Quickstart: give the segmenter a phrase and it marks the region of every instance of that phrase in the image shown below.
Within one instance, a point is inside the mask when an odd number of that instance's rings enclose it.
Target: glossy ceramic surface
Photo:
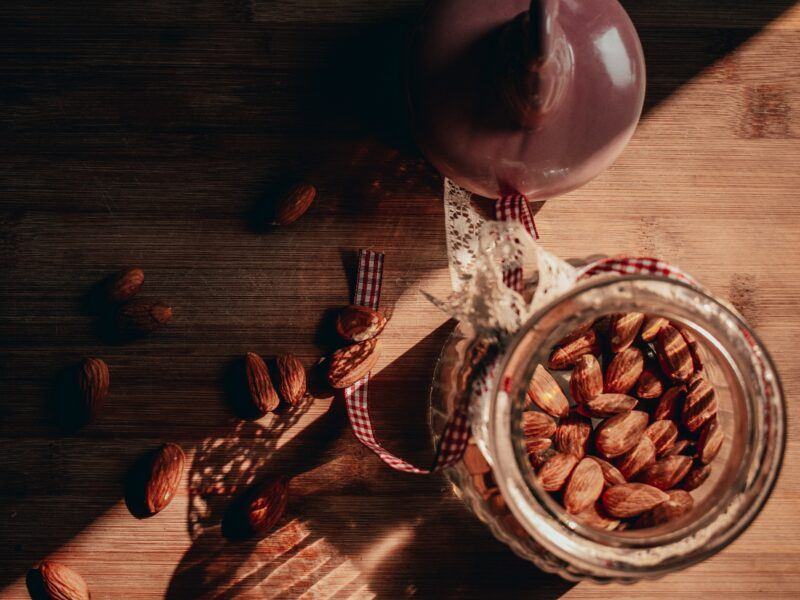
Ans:
[[[473,192],[490,197],[510,192],[524,193],[531,199],[551,198],[583,185],[613,163],[632,135],[640,115],[644,97],[645,71],[640,41],[627,14],[616,0],[545,0],[531,4],[526,0],[436,0],[428,5],[413,35],[408,72],[409,107],[416,139],[425,154],[441,173]],[[533,105],[534,118],[516,118],[509,110],[509,94],[529,109]],[[531,52],[522,66],[513,54],[523,44]],[[532,18],[521,25],[530,7]]]

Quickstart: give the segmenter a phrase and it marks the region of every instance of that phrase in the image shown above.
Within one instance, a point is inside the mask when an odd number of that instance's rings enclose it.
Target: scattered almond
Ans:
[[[635,339],[644,321],[644,313],[626,313],[612,316],[610,323],[610,343],[612,352],[620,352],[631,346]]]
[[[249,399],[258,416],[263,416],[277,408],[279,404],[279,397],[274,387],[266,365],[262,358],[258,355],[249,351],[245,357],[245,370],[249,395]]]
[[[564,504],[568,512],[575,514],[583,511],[594,504],[603,492],[605,480],[599,464],[590,458],[583,458],[573,470],[568,480],[564,493]]]
[[[636,383],[643,371],[644,367],[644,359],[642,351],[638,348],[634,347],[629,347],[624,350],[619,352],[612,360],[607,369],[604,380],[604,391],[607,393],[616,393],[623,394],[628,392]]]
[[[583,404],[587,402],[603,392],[603,376],[601,367],[599,362],[595,356],[591,354],[584,354],[575,361],[575,366],[570,378],[570,392],[573,399],[577,404]]]
[[[185,462],[185,454],[178,444],[169,443],[164,445],[154,453],[145,484],[144,503],[149,514],[155,514],[163,510],[172,500],[178,488],[183,473]]]
[[[595,446],[605,457],[610,458],[620,456],[638,444],[648,424],[648,414],[641,411],[631,411],[611,417],[599,425],[595,431]]]
[[[540,468],[538,474],[539,479],[544,489],[550,492],[555,492],[561,489],[578,463],[580,459],[573,454],[557,453],[548,459]]]
[[[302,362],[293,354],[290,353],[281,355],[276,358],[276,368],[278,379],[278,389],[280,397],[287,403],[293,406],[299,403],[306,393],[307,383],[306,372]]]
[[[131,267],[122,270],[111,276],[108,280],[105,286],[105,293],[106,301],[114,304],[128,301],[138,293],[144,282],[144,272],[141,268],[135,267]]]
[[[355,383],[370,372],[376,363],[380,355],[380,342],[374,338],[338,350],[331,356],[328,374],[328,383],[334,388],[345,388]]]
[[[69,429],[77,428],[90,423],[94,420],[108,397],[110,378],[107,364],[100,358],[87,358],[74,367],[68,370],[59,393],[58,406],[58,419],[62,427]]]
[[[566,416],[569,411],[569,402],[558,384],[547,370],[541,365],[537,365],[529,387],[528,394],[529,398],[542,410],[552,416],[557,417],[561,417]]]
[[[288,504],[289,488],[289,483],[286,478],[278,477],[266,481],[249,493],[244,507],[248,526],[253,534],[264,535],[273,529],[283,515]]]
[[[299,183],[290,188],[281,196],[277,199],[272,208],[272,215],[268,215],[269,225],[284,226],[292,223],[300,218],[309,208],[315,199],[317,192],[316,188],[312,185],[307,183]]]
[[[368,307],[357,305],[351,305],[341,310],[337,318],[336,325],[338,334],[345,340],[352,342],[359,342],[374,338],[382,332],[387,322],[387,320],[381,312]]]
[[[29,591],[32,598],[40,598],[43,592],[50,600],[89,600],[91,596],[88,586],[80,574],[61,563],[49,560],[43,560],[34,573],[35,586],[43,589],[31,589],[31,582],[29,577]]]
[[[611,516],[619,518],[628,518],[637,516],[668,500],[669,496],[662,491],[652,486],[641,483],[626,483],[607,488],[602,496],[603,507]]]
[[[690,457],[679,455],[664,457],[654,464],[642,471],[639,478],[642,482],[662,490],[668,490],[676,487],[687,474],[692,466],[692,460]]]
[[[600,348],[596,333],[593,329],[590,329],[575,339],[560,347],[553,351],[548,362],[548,367],[555,370],[562,370],[574,365],[578,358],[586,354],[596,354],[600,352]]]

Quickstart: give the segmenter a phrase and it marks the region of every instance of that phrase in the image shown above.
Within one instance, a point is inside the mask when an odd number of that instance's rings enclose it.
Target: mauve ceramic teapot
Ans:
[[[433,0],[426,8],[414,32],[408,69],[408,98],[414,136],[426,156],[441,173],[473,192],[490,197],[517,192],[531,199],[548,199],[581,186],[612,164],[631,137],[640,116],[644,97],[645,69],[641,45],[629,17],[616,0],[532,0],[443,0]]]

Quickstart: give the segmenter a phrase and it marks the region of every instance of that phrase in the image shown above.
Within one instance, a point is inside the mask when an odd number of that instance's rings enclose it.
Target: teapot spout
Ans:
[[[556,109],[571,79],[572,67],[571,56],[566,49],[562,33],[557,22],[558,0],[532,0],[529,10],[521,13],[509,23],[501,34],[498,50],[497,88],[503,110],[510,119],[513,126],[526,129],[536,129],[548,113]]]

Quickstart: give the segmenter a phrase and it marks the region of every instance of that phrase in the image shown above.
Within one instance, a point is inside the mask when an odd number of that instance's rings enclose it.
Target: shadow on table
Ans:
[[[257,423],[242,423],[229,433],[210,437],[200,443],[190,470],[190,505],[187,524],[193,543],[174,572],[167,598],[207,598],[243,596],[293,598],[309,590],[338,598],[373,597],[373,590],[380,590],[380,597],[486,597],[502,582],[503,588],[539,593],[539,597],[559,597],[573,584],[538,571],[492,538],[488,530],[463,508],[442,478],[405,475],[392,471],[351,436],[342,399],[336,398],[327,412],[284,444],[281,438],[309,407],[306,403],[279,417],[269,431]],[[447,322],[375,376],[369,393],[373,400],[371,412],[379,439],[391,450],[424,466],[433,458],[427,422],[428,391],[436,358],[453,325]],[[265,478],[279,475],[291,476],[289,504],[286,513],[273,532],[263,538],[232,542],[223,537],[221,523],[229,505],[246,489]]]

